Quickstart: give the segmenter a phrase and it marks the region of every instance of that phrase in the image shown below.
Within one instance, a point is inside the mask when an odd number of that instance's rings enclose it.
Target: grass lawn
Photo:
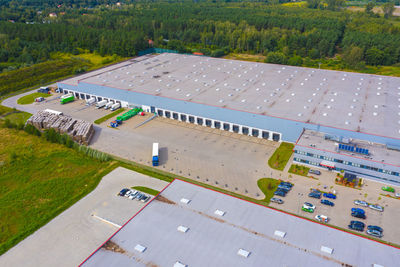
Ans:
[[[25,122],[33,115],[27,112],[18,112],[20,111],[9,114],[8,115],[3,117],[3,119],[8,119],[12,122],[18,124],[25,124]]]
[[[74,150],[61,145],[47,142],[45,139],[30,135],[22,131],[0,127],[0,239],[0,255],[28,236],[94,189],[104,175],[119,165],[114,161],[103,163],[88,157]]]
[[[121,108],[107,115],[105,115],[105,116],[94,121],[95,124],[100,124],[105,121],[121,113],[126,110],[123,108]]]
[[[22,97],[17,100],[17,103],[21,105],[23,105],[30,104],[34,102],[36,98],[41,97],[47,98],[48,97],[52,95],[50,94],[48,94],[35,92],[35,93],[30,94]]]
[[[291,173],[299,175],[308,177],[308,173],[310,169],[310,168],[305,166],[294,164],[292,164],[288,172]]]
[[[280,170],[282,171],[285,167],[293,152],[294,144],[284,142],[283,141],[277,149],[276,149],[274,153],[270,158],[268,162],[269,166],[274,169]]]
[[[11,112],[15,111],[17,110],[1,105],[0,106],[0,115],[1,115]]]
[[[268,204],[270,200],[273,196],[277,188],[280,183],[280,181],[276,179],[270,178],[262,178],[257,181],[257,184],[261,191],[264,193],[265,197],[265,198],[262,200]]]
[[[158,194],[159,194],[160,191],[154,190],[154,189],[142,186],[136,186],[131,188],[142,192],[145,193],[155,196]]]

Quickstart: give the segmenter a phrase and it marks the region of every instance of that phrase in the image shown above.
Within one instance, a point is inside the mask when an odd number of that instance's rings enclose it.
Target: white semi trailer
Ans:
[[[111,106],[111,111],[117,110],[118,109],[122,106],[121,105],[120,103],[116,103]]]
[[[93,98],[91,98],[87,100],[86,101],[86,105],[89,105],[87,106],[94,104],[96,101],[96,99],[92,97]]]
[[[96,108],[99,109],[103,107],[107,104],[107,100],[103,100],[96,103]]]
[[[110,101],[110,102],[107,103],[104,108],[107,109],[111,108],[114,103]]]

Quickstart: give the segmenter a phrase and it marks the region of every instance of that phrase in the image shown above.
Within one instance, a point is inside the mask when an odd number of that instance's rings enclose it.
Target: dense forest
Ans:
[[[0,72],[49,60],[52,53],[58,51],[78,54],[80,49],[85,49],[104,55],[134,56],[140,51],[152,46],[166,48],[186,52],[198,51],[210,56],[222,56],[229,53],[263,54],[267,62],[296,65],[301,65],[308,60],[328,59],[339,56],[346,68],[360,69],[366,65],[400,65],[400,19],[391,16],[392,10],[388,14],[378,15],[368,10],[364,12],[350,12],[341,8],[343,1],[337,0],[324,1],[308,0],[308,8],[282,6],[279,1],[269,2],[189,1],[173,2],[68,0],[69,1],[33,0],[10,1],[0,0]]]

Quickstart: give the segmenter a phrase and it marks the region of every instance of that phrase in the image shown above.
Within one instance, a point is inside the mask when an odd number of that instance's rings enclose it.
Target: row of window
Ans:
[[[365,175],[380,179],[387,181],[393,182],[399,184],[400,184],[400,182],[397,180],[389,179],[384,177],[376,176],[359,172],[352,170],[347,170],[349,171],[353,172],[351,173],[356,173],[361,175]],[[294,157],[294,161],[303,163],[316,166],[319,166],[319,164],[315,162],[310,161],[303,159]],[[343,170],[344,171],[348,171],[344,169],[339,168],[335,168],[335,170],[339,171]]]
[[[366,169],[378,172],[396,176],[399,176],[399,173],[394,171],[386,170],[370,166],[352,162],[347,161],[330,157],[314,154],[313,153],[296,150],[294,151],[297,155],[298,154],[316,158],[330,161],[335,162],[342,164],[349,165],[355,167]]]
[[[232,131],[236,133],[240,132],[245,135],[250,135],[255,137],[259,137],[261,131],[261,137],[265,139],[269,139],[271,133],[267,131],[263,131],[256,129],[251,129],[248,127],[217,121],[215,121],[208,119],[204,119],[200,117],[197,117],[183,114],[179,114],[175,112],[165,111],[158,108],[157,114],[164,117],[191,123],[205,126],[209,127],[213,127],[217,129],[221,129],[227,131]],[[272,133],[272,140],[276,141],[280,141],[280,134],[276,133]]]

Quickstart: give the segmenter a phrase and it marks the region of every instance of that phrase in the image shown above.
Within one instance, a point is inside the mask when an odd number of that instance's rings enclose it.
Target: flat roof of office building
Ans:
[[[315,131],[309,130],[305,130],[299,139],[297,145],[303,146],[330,152],[339,153],[348,156],[354,157],[361,158],[368,161],[372,161],[385,164],[389,164],[400,167],[400,147],[388,149],[387,145],[383,144],[369,142],[364,140],[342,138],[342,137]],[[343,149],[339,149],[339,144],[348,145],[346,146],[364,149],[364,153],[358,153],[354,150],[354,151]],[[369,153],[365,153],[366,148]]]
[[[126,61],[89,73],[63,81],[63,83],[75,85],[82,82],[159,96],[259,114],[283,118],[298,121],[395,138],[400,138],[400,78],[396,77],[382,76],[270,64],[239,61],[191,55],[163,53],[159,55],[147,55]]]
[[[400,260],[399,249],[291,215],[233,197],[179,180],[175,180],[162,191],[163,192],[127,223],[100,248],[85,261],[81,266],[233,266],[265,266],[266,262],[270,266],[372,266],[376,264],[388,267],[397,265]]]

